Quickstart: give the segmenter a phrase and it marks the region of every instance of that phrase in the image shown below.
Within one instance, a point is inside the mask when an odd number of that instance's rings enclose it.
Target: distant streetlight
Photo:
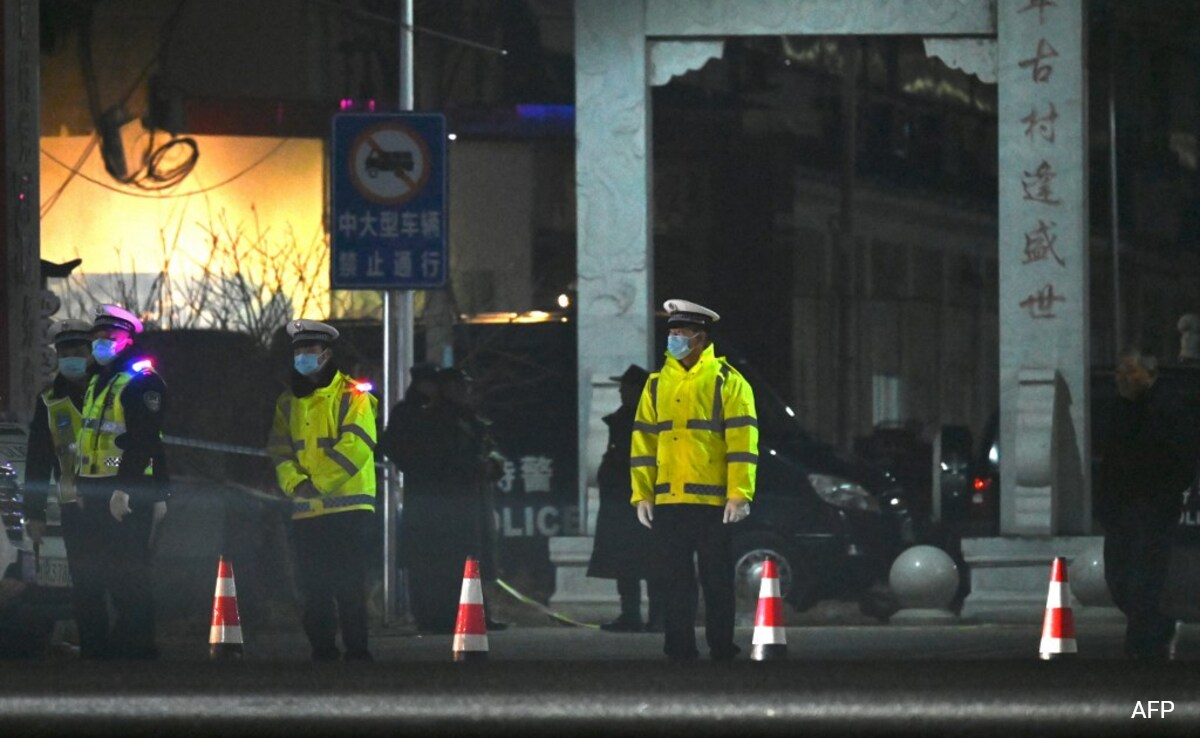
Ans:
[[[557,301],[558,307],[565,309],[569,307],[570,303],[570,297],[565,293],[563,293],[558,296]]]

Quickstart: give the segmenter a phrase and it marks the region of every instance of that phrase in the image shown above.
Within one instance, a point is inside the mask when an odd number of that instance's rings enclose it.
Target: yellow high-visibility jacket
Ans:
[[[722,357],[716,357],[711,343],[690,370],[668,355],[661,371],[651,374],[641,396],[635,417],[631,452],[632,504],[651,499],[656,505],[684,503],[723,506],[728,499],[753,499],[758,459],[758,429],[753,392],[747,380]]]
[[[76,480],[78,457],[78,440],[82,427],[82,415],[69,396],[55,397],[53,388],[46,390],[41,396],[48,412],[48,425],[56,456],[59,464],[58,493],[60,504],[73,502],[77,499]]]
[[[140,373],[150,377],[158,377],[152,368],[135,370],[125,369],[117,371],[107,383],[103,383],[100,376],[92,376],[85,394],[77,443],[77,477],[93,479],[118,477],[125,449],[117,443],[117,438],[126,433],[127,410],[121,398],[126,388]],[[153,474],[152,459],[148,459],[145,470],[137,469],[134,473],[143,473],[148,477]]]
[[[282,393],[277,402],[267,450],[274,463],[279,486],[293,501],[293,519],[301,519],[350,510],[373,510],[376,485],[374,459],[377,399],[371,394],[356,387],[356,382],[339,371],[327,385],[304,397],[296,397],[290,390]],[[320,493],[320,497],[311,499],[293,497],[298,486],[305,481],[311,482]]]

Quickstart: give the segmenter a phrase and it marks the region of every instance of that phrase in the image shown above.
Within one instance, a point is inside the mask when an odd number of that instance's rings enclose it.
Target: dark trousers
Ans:
[[[335,640],[339,622],[347,658],[360,658],[368,655],[368,630],[366,600],[367,544],[373,513],[363,510],[353,510],[293,521],[292,528],[300,590],[304,600],[303,624],[316,660],[335,660],[339,655]]]
[[[1169,506],[1125,505],[1105,522],[1104,560],[1106,581],[1115,604],[1127,616],[1126,651],[1131,656],[1163,656],[1174,634],[1174,620],[1160,612],[1159,607],[1167,577],[1174,528],[1178,521],[1179,511]]]
[[[155,643],[155,621],[152,582],[150,538],[153,511],[141,505],[119,523],[110,515],[107,497],[98,494],[89,496],[83,509],[77,504],[64,505],[62,511],[64,538],[68,553],[68,564],[72,580],[72,605],[79,634],[81,658],[89,659],[126,658],[135,659],[155,658],[158,653]],[[116,618],[110,623],[109,600]]]
[[[694,631],[698,589],[693,555],[698,562],[699,577],[705,600],[706,639],[711,657],[715,659],[732,658],[738,650],[733,641],[735,607],[734,572],[730,528],[722,522],[723,507],[685,504],[656,505],[653,524],[663,566],[665,653],[668,658],[680,660],[696,658],[698,654]]]
[[[621,619],[633,622],[641,622],[641,578],[628,576],[621,576],[616,579],[618,595],[620,599]],[[662,599],[663,599],[662,584],[656,579],[647,578],[647,589],[648,609],[647,622],[653,625],[661,625],[663,616]]]

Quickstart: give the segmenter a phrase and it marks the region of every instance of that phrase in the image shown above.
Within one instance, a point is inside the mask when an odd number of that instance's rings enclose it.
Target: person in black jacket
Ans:
[[[587,573],[589,577],[615,579],[620,600],[620,614],[614,621],[600,625],[602,631],[619,632],[662,631],[662,618],[660,584],[650,570],[654,562],[652,533],[638,522],[636,511],[629,503],[631,497],[630,454],[632,431],[637,404],[649,374],[644,368],[631,364],[621,376],[609,378],[619,382],[621,405],[617,410],[603,418],[609,430],[609,441],[597,473],[600,497],[593,551]],[[647,593],[649,601],[648,622],[644,626],[641,617],[641,582],[647,580]]]
[[[432,376],[436,394],[427,395],[429,368],[414,369],[413,384],[422,388],[408,393],[385,429],[381,450],[404,472],[404,503],[400,523],[399,553],[407,569],[410,607],[418,628],[430,632],[453,632],[457,615],[465,558],[477,557],[483,582],[496,580],[495,549],[496,543],[493,487],[499,477],[495,445],[486,422],[475,413],[468,400],[470,378],[459,368],[441,368]],[[506,626],[486,615],[487,629],[496,630]]]
[[[157,657],[151,573],[151,558],[156,531],[166,514],[169,478],[161,436],[163,416],[167,409],[166,385],[149,360],[137,354],[133,337],[142,331],[142,322],[127,309],[105,304],[98,309],[93,328],[92,355],[97,365],[84,398],[79,446],[78,486],[81,526],[76,548],[78,565],[72,570],[76,620],[80,633],[81,657],[97,659],[115,658],[150,659]],[[107,601],[110,597],[117,619],[110,625]]]
[[[1196,467],[1191,423],[1182,410],[1184,406],[1157,382],[1157,362],[1153,356],[1133,349],[1122,354],[1115,372],[1118,394],[1108,438],[1103,439],[1100,475],[1097,487],[1097,516],[1105,530],[1104,558],[1106,580],[1115,604],[1127,615],[1125,646],[1127,655],[1133,658],[1168,658],[1176,627],[1174,620],[1161,612],[1159,606],[1167,575],[1173,531],[1180,517],[1182,494],[1192,480]]]

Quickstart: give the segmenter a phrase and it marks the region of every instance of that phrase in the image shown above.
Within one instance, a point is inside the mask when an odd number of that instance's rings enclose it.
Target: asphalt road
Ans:
[[[1080,626],[1078,659],[1045,662],[1037,658],[1038,629],[1027,626],[861,627],[790,628],[788,660],[668,663],[659,655],[660,635],[611,635],[588,629],[519,627],[489,635],[489,659],[479,663],[450,663],[449,636],[420,636],[398,629],[372,635],[376,664],[309,664],[302,636],[294,633],[247,635],[247,657],[240,663],[208,663],[203,643],[166,643],[162,660],[152,663],[83,663],[70,659],[0,665],[0,736],[77,735],[532,735],[626,735],[669,732],[702,735],[1017,735],[1196,735],[1200,728],[1200,674],[1188,630],[1182,661],[1151,663],[1120,659],[1120,626]],[[739,629],[738,640],[747,648],[751,631]]]

